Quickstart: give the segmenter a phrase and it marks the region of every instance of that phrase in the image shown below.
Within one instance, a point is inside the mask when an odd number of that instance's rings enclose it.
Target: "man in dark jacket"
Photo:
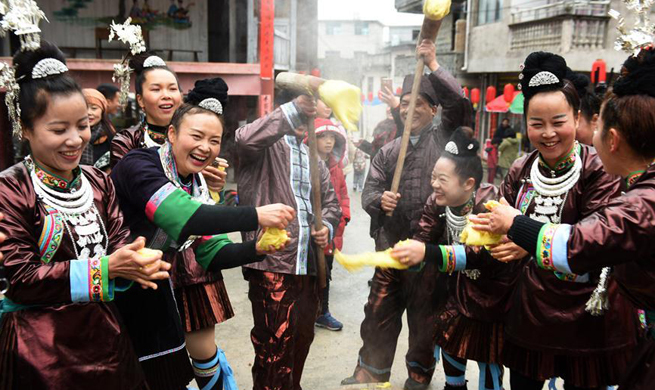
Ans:
[[[341,217],[339,202],[331,184],[329,170],[323,161],[319,163],[322,200],[322,216],[325,226],[321,231],[315,231],[313,226],[314,214],[312,210],[308,148],[303,142],[308,116],[316,115],[316,102],[308,96],[302,95],[290,102],[283,104],[271,113],[236,130],[235,140],[240,161],[237,177],[240,204],[256,206],[269,203],[273,200],[296,208],[297,218],[288,225],[287,230],[290,240],[284,251],[267,256],[265,260],[244,267],[244,276],[249,282],[249,296],[252,306],[254,322],[251,338],[255,352],[255,358],[252,370],[254,390],[300,390],[300,382],[304,364],[314,337],[314,324],[318,315],[319,291],[316,275],[317,271],[316,253],[323,250],[333,238]],[[257,231],[243,234],[245,241],[257,238]]]
[[[431,72],[428,76],[422,76],[419,95],[411,127],[411,135],[404,165],[398,193],[389,192],[399,153],[401,140],[397,138],[383,147],[373,158],[362,197],[362,205],[371,217],[371,234],[376,243],[376,250],[384,250],[394,246],[398,241],[410,238],[416,230],[426,201],[433,191],[431,184],[431,171],[452,133],[458,126],[470,125],[472,105],[462,94],[461,85],[436,61],[435,44],[425,39],[418,48],[417,52]],[[445,301],[445,292],[434,287],[435,283],[428,283],[437,277],[438,271],[427,267],[418,272],[376,268],[361,329],[361,335],[364,343],[360,351],[357,366],[353,376],[345,379],[341,384],[388,382],[398,337],[402,326],[402,314],[407,308],[410,337],[410,343],[406,361],[409,377],[405,383],[405,390],[424,389],[428,387],[435,368],[434,347],[434,326],[439,308]],[[405,77],[401,99],[400,111],[402,122],[406,121],[413,75]],[[442,108],[441,123],[437,125],[432,124],[439,104]],[[385,216],[388,211],[393,211],[393,217]]]

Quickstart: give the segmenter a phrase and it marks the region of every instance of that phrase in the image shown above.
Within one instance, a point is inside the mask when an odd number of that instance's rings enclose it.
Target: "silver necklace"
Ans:
[[[471,213],[470,211],[464,215],[460,216],[453,213],[450,207],[446,206],[446,221],[448,236],[448,240],[450,244],[461,244],[460,240],[461,234],[468,222],[468,217]],[[470,279],[475,280],[479,278],[481,274],[480,270],[474,269],[468,269],[461,271]]]
[[[99,258],[106,255],[108,244],[108,235],[103,221],[93,201],[93,190],[87,178],[81,173],[80,181],[81,185],[79,191],[62,192],[54,191],[42,182],[35,173],[35,170],[30,160],[30,176],[39,201],[58,211],[61,216],[68,234],[73,242],[73,248],[77,259]],[[93,256],[91,252],[90,246],[93,246]],[[77,240],[73,234],[73,230],[77,236]]]
[[[559,177],[549,178],[542,174],[539,168],[539,163],[538,158],[533,162],[530,173],[530,181],[534,188],[536,195],[533,200],[535,204],[534,212],[529,215],[529,217],[544,223],[560,223],[563,206],[567,200],[569,191],[575,186],[581,176],[582,166],[581,157],[576,153],[575,160],[573,166],[563,175]]]

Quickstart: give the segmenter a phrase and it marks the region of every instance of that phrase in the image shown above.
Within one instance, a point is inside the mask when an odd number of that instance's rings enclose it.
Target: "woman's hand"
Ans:
[[[272,247],[271,246],[270,250],[265,250],[260,247],[259,243],[262,237],[265,232],[265,229],[261,229],[258,234],[258,236],[256,242],[256,249],[257,255],[268,255],[285,250],[291,239],[287,239],[287,241],[278,248]]]
[[[527,251],[517,245],[505,237],[504,237],[502,242],[499,244],[491,246],[488,250],[491,255],[497,260],[503,262],[509,262],[519,260],[529,255]]]
[[[151,280],[169,279],[168,269],[170,271],[171,265],[161,259],[163,255],[161,251],[150,251],[153,255],[142,255],[137,252],[145,247],[145,238],[139,237],[132,243],[127,245],[111,254],[109,257],[108,265],[109,279],[122,278],[134,281],[140,284],[144,288],[148,288],[157,289],[157,285]]]
[[[285,229],[288,224],[295,218],[295,211],[292,207],[278,203],[269,205],[261,206],[256,208],[259,224],[263,227],[275,227],[281,229]]]
[[[408,241],[396,244],[391,252],[391,256],[403,264],[410,267],[417,265],[424,261],[426,248],[425,249],[425,244],[416,240],[408,240]]]
[[[469,219],[473,224],[473,228],[480,231],[485,231],[497,234],[507,234],[512,226],[514,219],[517,215],[521,215],[520,211],[508,205],[507,201],[503,197],[500,201],[500,205],[496,206],[491,212],[474,215],[470,215]]]
[[[218,167],[212,166],[207,166],[202,172],[208,187],[211,191],[218,192],[222,191],[225,185],[227,176],[227,172],[226,170],[228,166],[227,161],[221,158],[217,158],[218,163]]]
[[[388,88],[385,84],[378,93],[378,98],[383,102],[390,108],[393,109],[397,108],[400,104],[400,99],[396,96],[394,94],[392,90]]]

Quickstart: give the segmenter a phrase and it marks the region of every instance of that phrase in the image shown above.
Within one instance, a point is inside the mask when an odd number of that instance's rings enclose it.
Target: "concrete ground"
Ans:
[[[364,316],[363,308],[369,292],[368,281],[373,273],[373,269],[366,269],[357,273],[349,273],[336,263],[335,265],[330,297],[330,310],[335,317],[344,323],[344,329],[338,333],[316,328],[316,336],[311,348],[303,374],[302,385],[305,390],[332,390],[340,388],[340,381],[353,373],[361,343],[359,328]],[[250,338],[250,331],[252,327],[252,316],[250,303],[247,296],[247,284],[244,280],[240,268],[224,272],[225,280],[236,315],[228,321],[216,327],[216,343],[225,351],[234,371],[239,388],[245,390],[253,388],[251,370],[254,354]],[[354,254],[374,250],[374,243],[369,234],[369,216],[361,209],[361,193],[351,194],[352,219],[346,230],[344,244],[344,253]],[[404,327],[398,341],[391,379],[393,389],[401,389],[407,377],[404,361],[408,343],[408,334],[405,318]],[[469,361],[467,375],[469,380],[468,389],[473,390],[478,389],[478,365]],[[442,368],[438,365],[430,389],[434,390],[443,388],[446,381]],[[505,388],[509,389],[508,375],[505,376]]]

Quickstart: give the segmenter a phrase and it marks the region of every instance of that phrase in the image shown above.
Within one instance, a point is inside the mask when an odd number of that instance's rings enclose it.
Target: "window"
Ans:
[[[369,24],[368,22],[364,22],[358,21],[359,22],[355,22],[355,35],[368,35],[369,33]]]
[[[416,41],[418,39],[420,32],[420,30],[412,30],[412,41]]]
[[[329,50],[325,52],[325,56],[326,58],[331,57],[337,58],[340,57],[340,51],[329,51]]]
[[[502,0],[479,0],[478,7],[478,13],[477,24],[480,25],[492,23],[499,21],[501,17]]]
[[[339,22],[327,22],[326,25],[326,34],[329,35],[337,35],[341,34],[341,23]]]

